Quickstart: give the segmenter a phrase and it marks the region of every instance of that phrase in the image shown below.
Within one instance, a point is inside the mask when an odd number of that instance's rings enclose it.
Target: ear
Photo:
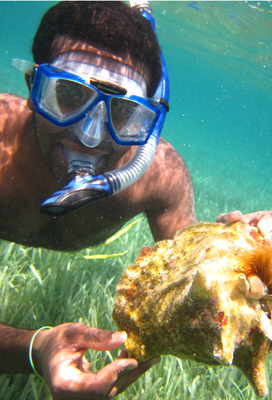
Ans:
[[[33,103],[30,97],[30,73],[27,71],[25,74],[25,79],[29,92],[28,101],[27,99],[27,104],[28,108],[32,111],[34,111],[34,108]]]

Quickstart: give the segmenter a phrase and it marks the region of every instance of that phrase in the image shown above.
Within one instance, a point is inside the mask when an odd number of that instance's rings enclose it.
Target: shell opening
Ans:
[[[238,269],[239,274],[237,280],[237,285],[239,289],[246,297],[254,299],[259,299],[264,296],[268,297],[272,292],[272,249],[268,245],[264,244],[259,244],[257,248],[251,251],[247,251],[241,256],[241,260]]]

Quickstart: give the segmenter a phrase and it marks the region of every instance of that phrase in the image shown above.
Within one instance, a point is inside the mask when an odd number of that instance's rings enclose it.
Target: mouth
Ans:
[[[68,167],[69,163],[73,158],[73,160],[77,159],[76,155],[81,160],[83,160],[91,162],[95,167],[100,163],[101,159],[105,154],[101,151],[93,149],[89,150],[90,149],[85,149],[84,147],[75,143],[68,142],[66,143],[60,143],[59,146],[59,151],[61,155],[65,165]]]

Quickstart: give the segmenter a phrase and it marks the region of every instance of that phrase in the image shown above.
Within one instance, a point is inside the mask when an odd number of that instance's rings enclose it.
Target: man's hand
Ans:
[[[228,223],[239,221],[243,221],[249,224],[249,225],[257,228],[261,236],[263,236],[265,241],[268,245],[272,246],[272,211],[262,211],[243,215],[240,211],[234,211],[226,214],[222,214],[217,218],[217,222]]]
[[[137,360],[128,358],[126,351],[122,350],[119,358],[106,366],[101,370],[95,373],[92,369],[92,365],[85,359],[84,355],[89,348],[99,351],[103,351],[115,349],[121,346],[125,341],[127,337],[126,332],[113,332],[92,328],[80,323],[60,325],[52,329],[39,332],[34,342],[33,352],[34,364],[38,372],[43,375],[49,387],[54,400],[103,399],[110,399],[122,392],[152,366],[160,361],[160,357],[155,357],[138,365]]]

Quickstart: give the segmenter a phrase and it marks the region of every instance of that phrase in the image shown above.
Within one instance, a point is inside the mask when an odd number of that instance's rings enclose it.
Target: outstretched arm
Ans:
[[[194,195],[192,180],[187,167],[182,159],[174,148],[167,142],[161,139],[160,144],[157,150],[156,155],[150,169],[147,173],[148,179],[148,187],[151,194],[147,206],[146,213],[153,236],[155,241],[166,239],[172,239],[174,235],[177,231],[197,222],[195,214]]]
[[[92,328],[80,323],[59,325],[49,330],[40,331],[35,338],[33,345],[33,363],[38,373],[45,378],[54,400],[69,398],[73,400],[86,398],[95,399],[109,399],[120,393],[136,380],[154,364],[160,361],[159,356],[138,365],[137,360],[127,358],[126,351],[122,351],[119,358],[99,371],[94,372],[90,363],[85,359],[84,355],[89,348],[99,351],[111,350],[120,347],[126,341],[126,333],[106,331]],[[16,373],[20,372],[33,373],[28,358],[28,351],[31,340],[35,332],[11,327],[0,323],[0,373]]]

